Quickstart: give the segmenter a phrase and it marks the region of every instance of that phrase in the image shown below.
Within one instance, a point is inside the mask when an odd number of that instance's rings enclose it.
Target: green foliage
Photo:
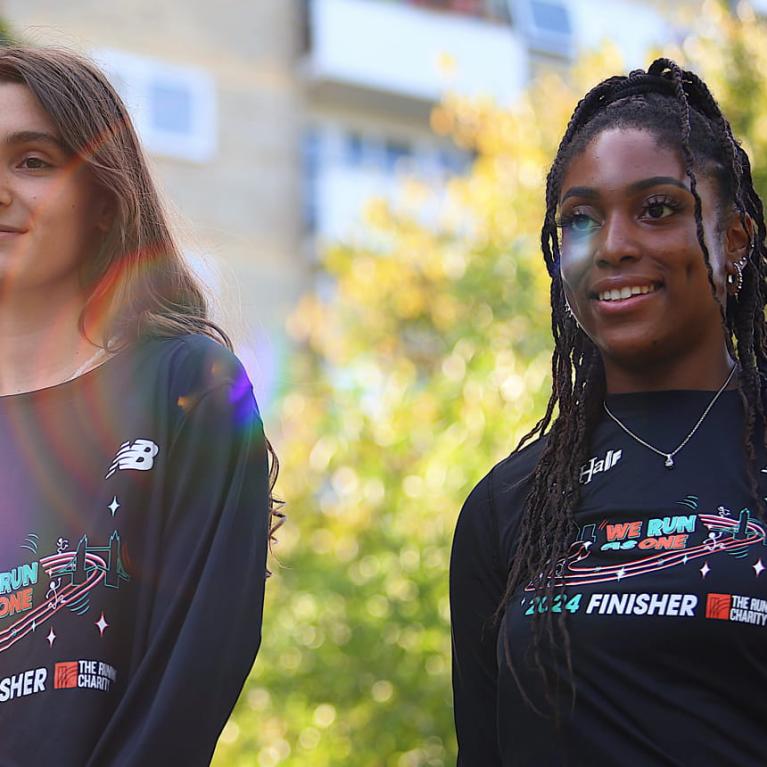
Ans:
[[[8,24],[4,19],[0,18],[0,46],[7,46],[12,45],[18,42],[18,38],[17,38]]]
[[[337,245],[326,254],[323,265],[332,285],[331,298],[305,297],[291,324],[300,350],[294,359],[291,385],[283,401],[281,493],[288,501],[289,520],[275,553],[280,562],[269,585],[262,653],[217,752],[215,765],[401,767],[448,765],[455,761],[449,669],[450,645],[447,575],[451,535],[462,499],[493,463],[508,453],[541,414],[549,391],[548,283],[538,247],[545,173],[577,96],[599,79],[622,68],[608,50],[576,68],[569,84],[553,74],[540,78],[512,112],[452,96],[433,113],[433,127],[477,154],[470,174],[452,181],[446,196],[410,183],[406,202],[395,210],[379,201],[369,205],[369,245]],[[764,25],[731,20],[710,3],[699,34],[671,55],[691,62],[710,82],[755,156],[758,180],[765,181],[767,36]]]

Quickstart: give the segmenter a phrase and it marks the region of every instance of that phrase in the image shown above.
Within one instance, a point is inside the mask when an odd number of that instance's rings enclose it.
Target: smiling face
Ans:
[[[23,84],[0,82],[0,289],[4,297],[17,293],[48,291],[66,284],[79,291],[79,273],[85,259],[95,252],[110,223],[110,201],[92,180],[86,166],[65,150],[53,122],[29,89]]]
[[[606,365],[634,369],[697,355],[721,355],[725,345],[721,309],[726,299],[726,275],[735,260],[745,254],[748,238],[736,214],[722,216],[716,180],[696,169],[697,190],[701,199],[704,230],[717,298],[712,293],[701,247],[697,239],[693,197],[680,155],[672,149],[659,144],[652,133],[634,128],[611,128],[599,133],[570,162],[562,179],[558,215],[561,231],[561,270],[566,296],[578,321],[601,352]]]

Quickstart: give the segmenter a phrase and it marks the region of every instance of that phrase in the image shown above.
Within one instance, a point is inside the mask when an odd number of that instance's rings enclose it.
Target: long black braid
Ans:
[[[712,174],[718,182],[721,212],[735,209],[752,237],[739,296],[729,296],[722,312],[727,348],[739,367],[738,387],[745,415],[743,446],[749,481],[758,516],[765,519],[765,507],[756,482],[754,440],[758,431],[767,445],[760,371],[767,370],[765,299],[767,295],[767,234],[762,203],[753,186],[750,162],[705,83],[693,73],[681,69],[673,61],[663,58],[655,60],[646,72],[637,69],[626,76],[613,76],[594,87],[576,106],[547,177],[545,215],[540,241],[551,284],[552,332],[555,344],[552,359],[552,391],[543,417],[521,441],[518,450],[534,437],[544,437],[541,455],[530,478],[526,505],[519,528],[518,542],[498,617],[520,587],[532,586],[537,597],[551,602],[558,591],[557,567],[565,558],[576,531],[574,516],[580,497],[579,467],[587,461],[591,433],[600,418],[605,391],[604,369],[598,350],[565,309],[565,295],[560,273],[560,252],[556,216],[561,181],[569,161],[606,128],[637,128],[652,133],[660,144],[680,152],[693,196],[697,235],[713,296],[717,293],[703,227],[701,199],[697,190],[696,169]],[[565,611],[534,611],[531,659],[541,675],[548,703],[554,704],[561,681],[546,661],[546,651],[562,648],[569,671],[571,695],[575,694]],[[521,685],[507,645],[505,659],[525,698],[533,705]]]

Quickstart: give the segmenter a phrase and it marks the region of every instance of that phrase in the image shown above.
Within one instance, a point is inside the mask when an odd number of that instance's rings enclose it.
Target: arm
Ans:
[[[219,736],[255,658],[260,641],[267,549],[267,462],[263,432],[251,391],[226,382],[205,394],[185,416],[169,449],[165,505],[167,513],[160,542],[162,563],[158,568],[146,634],[145,651],[115,712],[88,762],[90,766],[131,767],[178,764],[190,767],[208,764]]]
[[[463,506],[454,537],[450,570],[450,591],[452,634],[454,709],[459,750],[458,767],[500,767],[497,732],[497,660],[496,651],[497,629],[493,617],[502,599],[505,587],[505,570],[501,567],[498,554],[499,544],[498,533],[493,511],[491,491],[492,472],[473,491]]]

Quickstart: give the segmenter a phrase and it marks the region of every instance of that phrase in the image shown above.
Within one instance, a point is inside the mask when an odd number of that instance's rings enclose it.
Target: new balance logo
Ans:
[[[135,470],[146,471],[152,469],[154,462],[154,457],[159,453],[159,448],[152,440],[138,439],[131,442],[124,442],[120,447],[104,479],[110,478],[117,470]]]
[[[607,471],[616,465],[620,459],[622,454],[622,450],[608,450],[604,458],[598,460],[597,457],[592,457],[589,462],[585,464],[581,467],[579,479],[581,484],[588,484],[592,479],[594,474]]]

